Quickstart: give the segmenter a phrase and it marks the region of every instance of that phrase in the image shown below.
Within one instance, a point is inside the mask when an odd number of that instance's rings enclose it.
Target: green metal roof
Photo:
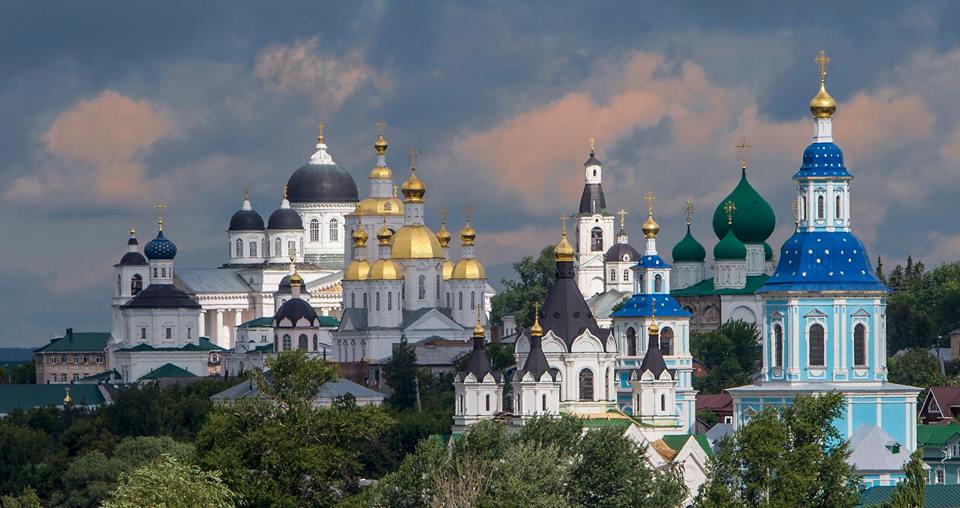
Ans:
[[[917,424],[917,442],[919,446],[943,446],[952,438],[960,432],[960,426],[955,421],[947,425],[935,425]]]
[[[747,276],[745,288],[731,289],[726,288],[718,290],[714,288],[714,283],[713,278],[706,279],[697,284],[686,288],[673,290],[671,292],[671,296],[696,296],[719,295],[746,295],[755,294],[758,289],[765,283],[768,277],[767,275],[759,275],[755,276]]]
[[[705,435],[699,434],[694,435],[686,434],[679,435],[666,435],[661,438],[670,448],[678,452],[682,449],[692,437],[708,456],[712,456],[713,453],[708,440]]]
[[[245,322],[240,325],[241,328],[272,328],[272,317],[259,317]]]
[[[104,403],[104,398],[96,384],[0,384],[0,414],[6,414],[18,408],[28,410],[39,407],[51,406],[62,406],[68,388],[74,406],[98,405]]]
[[[139,344],[130,348],[125,348],[117,350],[119,352],[147,352],[192,351],[223,351],[225,349],[214,344],[206,337],[199,337],[199,345],[191,343],[181,347],[155,347],[145,343]]]
[[[42,347],[35,350],[35,352],[102,352],[106,347],[111,337],[110,332],[74,332],[69,329],[64,336],[52,339],[50,343]]]
[[[121,375],[114,369],[109,370],[81,378],[80,382],[81,381],[85,382],[96,381],[98,382],[103,381],[109,381],[112,376],[116,380],[121,380]]]
[[[339,327],[340,320],[332,316],[324,316],[320,315],[322,316],[318,316],[320,323],[320,327]]]
[[[178,366],[168,363],[140,377],[139,380],[154,380],[164,378],[173,378],[196,377],[196,375]]]
[[[619,418],[610,419],[604,418],[586,418],[582,420],[583,427],[588,428],[596,428],[615,427],[626,428],[634,423],[632,420]]]
[[[960,506],[960,485],[926,485],[924,491],[924,499],[923,508],[950,508]],[[861,495],[860,507],[874,506],[878,506],[884,502],[889,500],[896,486],[877,486],[866,489]]]

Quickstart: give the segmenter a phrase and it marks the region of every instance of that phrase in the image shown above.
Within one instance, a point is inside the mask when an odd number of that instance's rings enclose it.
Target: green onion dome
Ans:
[[[724,236],[715,246],[713,252],[715,260],[745,260],[747,255],[746,247],[738,238],[732,230],[729,228]]]
[[[715,211],[712,224],[717,238],[724,238],[729,228],[726,214],[723,207],[728,201],[735,203],[735,220],[732,227],[737,238],[745,243],[761,243],[767,240],[774,230],[776,221],[774,211],[767,201],[755,190],[746,178],[746,168],[742,168],[742,175],[738,184],[732,192],[720,202]]]
[[[769,261],[768,262],[773,260],[774,253],[772,248],[768,243],[764,242],[763,245],[765,257],[765,261]]]
[[[672,248],[672,257],[674,263],[683,262],[704,262],[706,255],[705,249],[692,235],[690,226],[688,223],[686,235]]]

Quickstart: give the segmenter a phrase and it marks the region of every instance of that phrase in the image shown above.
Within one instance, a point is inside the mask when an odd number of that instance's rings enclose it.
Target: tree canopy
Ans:
[[[522,328],[532,325],[533,306],[535,302],[543,302],[556,280],[556,262],[554,256],[554,246],[550,245],[542,249],[537,257],[526,256],[512,266],[519,278],[502,280],[503,290],[493,297],[491,304],[491,323],[500,325],[504,315],[514,314],[517,326]]]
[[[935,345],[944,345],[944,339],[950,331],[960,328],[960,262],[945,263],[928,272],[922,261],[915,261],[909,256],[905,266],[897,265],[884,279],[893,291],[887,302],[888,344],[888,354],[892,354],[902,349],[913,347],[929,347]]]
[[[727,388],[749,384],[752,374],[758,371],[762,353],[760,342],[760,334],[756,324],[739,320],[725,322],[717,330],[691,334],[691,352],[694,358],[700,361],[711,370],[705,378],[694,378],[694,388],[704,393],[719,393]]]
[[[238,496],[225,486],[217,471],[205,471],[191,464],[182,462],[173,456],[164,454],[156,459],[130,473],[122,473],[119,484],[106,501],[102,504],[103,508],[138,508],[144,506],[160,508],[229,508],[235,506]]]

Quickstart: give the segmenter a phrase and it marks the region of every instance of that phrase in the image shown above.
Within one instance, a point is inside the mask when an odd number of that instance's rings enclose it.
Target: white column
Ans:
[[[199,315],[198,330],[198,337],[206,335],[206,310],[201,310]]]
[[[216,309],[216,321],[215,336],[211,337],[215,343],[219,346],[223,347],[222,339],[223,333],[223,309]]]
[[[235,345],[236,341],[237,333],[237,327],[243,323],[242,313],[242,309],[235,309],[235,325],[231,329],[231,334],[230,332],[231,340],[229,346],[231,348]]]

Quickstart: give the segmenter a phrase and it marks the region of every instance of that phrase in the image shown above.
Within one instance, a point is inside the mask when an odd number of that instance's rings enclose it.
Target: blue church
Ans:
[[[863,243],[851,232],[851,174],[844,165],[842,150],[832,140],[832,118],[837,106],[825,87],[827,57],[822,50],[816,60],[820,71],[820,90],[810,103],[815,125],[813,141],[804,151],[802,165],[792,178],[796,183],[795,233],[783,244],[775,271],[758,291],[763,301],[763,366],[757,384],[728,389],[734,400],[734,427],[742,425],[765,406],[790,404],[797,395],[812,395],[836,391],[844,395],[847,407],[835,424],[843,437],[849,439],[852,454],[849,460],[863,477],[865,486],[891,485],[903,478],[902,467],[916,446],[916,399],[920,389],[887,382],[886,351],[886,296],[889,289],[876,278]]]

